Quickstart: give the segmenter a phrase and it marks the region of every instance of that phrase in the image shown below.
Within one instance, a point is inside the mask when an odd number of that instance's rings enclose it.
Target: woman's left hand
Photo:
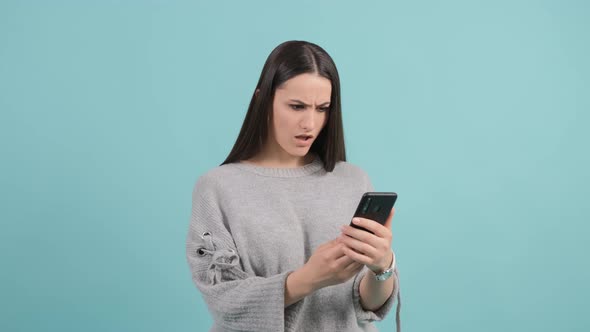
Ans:
[[[390,267],[393,260],[393,253],[391,249],[392,237],[391,224],[395,211],[393,207],[384,226],[373,220],[362,218],[354,218],[353,223],[374,233],[372,234],[363,230],[352,227],[348,225],[342,226],[342,234],[337,240],[344,244],[344,253],[349,257],[355,261],[364,264],[375,273],[380,273]]]

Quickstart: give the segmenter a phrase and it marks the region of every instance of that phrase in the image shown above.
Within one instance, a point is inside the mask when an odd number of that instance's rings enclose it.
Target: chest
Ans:
[[[304,264],[318,246],[339,236],[341,226],[349,223],[360,198],[365,190],[357,185],[342,183],[336,186],[317,182],[311,185],[294,181],[286,181],[278,185],[268,186],[260,185],[238,190],[228,196],[225,220],[234,240],[244,268],[260,276],[269,276],[298,268]]]

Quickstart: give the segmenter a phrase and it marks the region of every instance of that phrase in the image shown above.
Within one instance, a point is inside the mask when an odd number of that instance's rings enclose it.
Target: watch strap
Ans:
[[[375,274],[375,279],[379,281],[383,281],[389,279],[393,274],[394,268],[395,270],[396,260],[395,254],[392,249],[392,262],[389,268],[379,273],[372,272]]]

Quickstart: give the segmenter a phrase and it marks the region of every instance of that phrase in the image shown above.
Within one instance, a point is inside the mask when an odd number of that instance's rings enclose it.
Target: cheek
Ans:
[[[280,134],[286,126],[286,123],[284,117],[283,117],[279,114],[275,114],[278,116],[275,116],[275,128],[279,129],[277,133]]]
[[[274,115],[273,123],[274,131],[275,136],[278,140],[288,134],[289,123],[285,117],[281,116],[280,112],[275,112]]]

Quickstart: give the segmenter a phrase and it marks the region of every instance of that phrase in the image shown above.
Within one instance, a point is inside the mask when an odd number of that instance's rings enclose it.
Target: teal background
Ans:
[[[397,212],[393,222],[394,244],[401,274],[403,331],[590,331],[588,305],[590,193],[589,117],[590,105],[590,6],[588,1],[378,1],[362,3],[335,1],[201,1],[0,1],[0,223],[0,331],[206,331],[212,323],[203,300],[191,281],[184,254],[193,185],[199,175],[222,162],[233,146],[266,57],[277,44],[295,38],[317,43],[331,54],[341,74],[344,124],[349,161],[367,170],[377,190],[398,191]],[[377,326],[393,331],[394,313]]]

